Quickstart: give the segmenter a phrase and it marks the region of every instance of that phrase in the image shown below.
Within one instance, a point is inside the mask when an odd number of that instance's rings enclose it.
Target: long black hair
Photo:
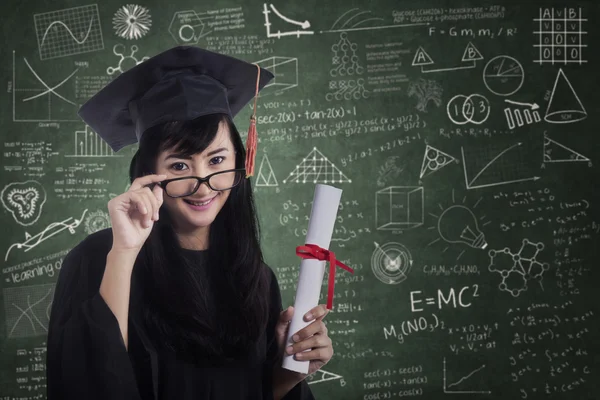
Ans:
[[[206,251],[203,266],[195,265],[182,249],[176,235],[167,207],[161,207],[159,217],[141,251],[136,276],[141,277],[145,301],[144,314],[147,327],[155,341],[191,361],[202,359],[219,360],[233,360],[245,357],[266,329],[269,306],[269,276],[260,247],[260,229],[249,179],[242,179],[241,183],[233,189],[209,229],[209,245]],[[211,114],[188,121],[175,121],[156,126],[144,132],[130,167],[130,180],[155,172],[157,158],[161,151],[169,149],[187,156],[202,152],[215,139],[220,123],[226,123],[235,152],[236,168],[244,168],[245,150],[240,136],[230,117],[225,114]],[[194,268],[206,268],[209,280],[200,279]]]

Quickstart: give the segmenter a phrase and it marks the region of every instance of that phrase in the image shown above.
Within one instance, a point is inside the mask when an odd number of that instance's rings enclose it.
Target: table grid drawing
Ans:
[[[533,32],[538,36],[539,43],[534,45],[538,50],[538,59],[533,62],[541,64],[548,63],[554,64],[559,63],[565,64],[574,63],[582,64],[588,62],[583,56],[583,49],[587,47],[583,42],[583,35],[588,34],[583,28],[583,23],[588,20],[582,17],[582,12],[581,8],[565,8],[561,9],[551,8],[539,8],[539,17],[533,20],[539,23],[538,30]]]
[[[97,4],[83,6],[53,11],[34,15],[34,20],[40,56],[41,60],[61,57],[104,49],[102,33]]]

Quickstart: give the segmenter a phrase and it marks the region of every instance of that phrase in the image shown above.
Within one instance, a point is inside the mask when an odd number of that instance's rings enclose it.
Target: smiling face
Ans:
[[[167,208],[175,224],[174,228],[180,238],[183,247],[200,249],[206,248],[210,224],[212,223],[228,198],[230,190],[220,191],[212,190],[205,181],[194,193],[185,197],[173,198],[164,194],[163,207]],[[156,174],[166,174],[168,179],[190,176],[205,177],[216,172],[235,168],[235,152],[233,144],[230,138],[230,132],[226,123],[221,122],[214,140],[203,152],[187,157],[175,153],[174,149],[168,149],[160,152],[157,159]],[[193,206],[189,202],[201,203],[210,200],[208,205],[199,207]],[[172,183],[166,187],[170,192]]]

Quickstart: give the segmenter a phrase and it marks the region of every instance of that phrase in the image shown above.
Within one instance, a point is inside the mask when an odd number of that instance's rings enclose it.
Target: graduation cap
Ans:
[[[143,134],[147,129],[165,122],[177,120],[191,120],[204,115],[219,113],[226,113],[232,118],[254,97],[254,111],[251,117],[246,146],[246,176],[252,176],[257,143],[256,132],[256,100],[259,91],[274,77],[272,73],[257,65],[228,56],[192,46],[178,46],[163,52],[137,65],[117,77],[81,106],[78,112],[79,116],[116,152],[127,145],[139,142]]]

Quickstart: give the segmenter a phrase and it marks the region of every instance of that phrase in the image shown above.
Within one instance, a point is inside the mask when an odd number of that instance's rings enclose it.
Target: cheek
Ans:
[[[177,206],[177,200],[165,195],[163,195],[163,203],[161,207],[163,207],[170,211],[174,210]]]
[[[223,207],[228,198],[230,192],[228,190],[227,192],[223,192],[219,197],[220,197],[219,208],[220,206],[219,210]]]

